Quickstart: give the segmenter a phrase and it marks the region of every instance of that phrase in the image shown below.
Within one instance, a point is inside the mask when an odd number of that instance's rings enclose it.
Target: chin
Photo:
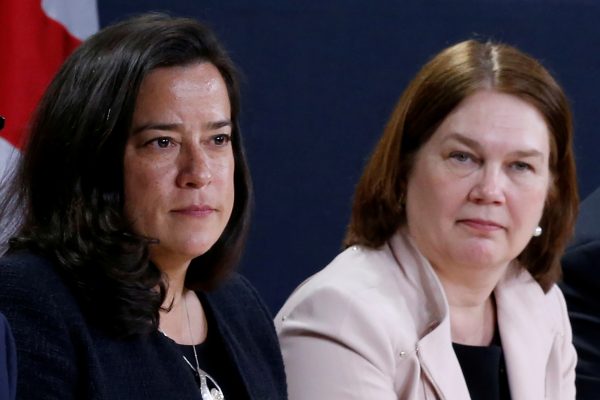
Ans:
[[[488,267],[496,264],[500,262],[503,257],[499,257],[499,253],[498,249],[490,248],[490,246],[469,246],[461,251],[460,257],[459,259],[465,260],[465,264],[468,264],[473,266]]]
[[[203,255],[209,251],[213,247],[216,242],[216,240],[212,241],[199,243],[192,246],[186,247],[181,249],[182,254],[186,254],[192,259]]]
[[[151,254],[151,258],[170,260],[190,261],[198,257],[203,255],[211,249],[217,241],[219,237],[214,238],[210,237],[192,238],[188,237],[184,240],[161,240],[159,244],[155,247],[151,246],[150,250]]]

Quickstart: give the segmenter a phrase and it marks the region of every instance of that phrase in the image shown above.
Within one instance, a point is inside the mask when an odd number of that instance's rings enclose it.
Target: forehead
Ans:
[[[232,109],[227,86],[219,70],[211,63],[205,62],[181,66],[158,68],[150,72],[142,82],[135,103],[130,131],[145,125],[184,123],[188,125],[214,123],[231,120]]]
[[[444,140],[446,136],[460,134],[481,143],[512,149],[530,148],[549,153],[550,132],[544,118],[537,108],[516,96],[491,90],[480,90],[464,99],[443,121],[434,134],[431,140],[436,141]]]
[[[223,91],[227,92],[227,86],[218,68],[209,62],[198,62],[187,65],[166,67],[160,67],[150,71],[143,79],[139,89],[138,98],[144,95],[153,94],[153,92],[168,93],[172,93],[176,95],[195,94],[213,94],[217,91]]]

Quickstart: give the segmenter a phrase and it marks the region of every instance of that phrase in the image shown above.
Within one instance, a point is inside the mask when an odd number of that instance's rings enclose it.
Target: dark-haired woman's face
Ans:
[[[184,67],[161,68],[151,72],[142,83],[136,103],[130,135],[125,149],[124,168],[125,215],[132,224],[135,233],[157,239],[159,243],[150,246],[150,259],[162,269],[173,269],[185,264],[210,249],[222,234],[231,214],[234,201],[234,157],[231,143],[232,125],[229,99],[226,85],[216,67],[208,62]]]

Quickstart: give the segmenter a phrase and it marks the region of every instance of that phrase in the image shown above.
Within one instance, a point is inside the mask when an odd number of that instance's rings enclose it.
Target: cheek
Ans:
[[[547,198],[547,191],[540,189],[538,191],[527,193],[523,196],[519,196],[515,201],[520,210],[520,214],[525,218],[535,219],[536,224],[538,222],[542,215]]]
[[[161,174],[160,168],[155,165],[150,165],[143,161],[126,159],[124,166],[124,212],[127,219],[135,225],[146,214],[146,210],[152,208],[151,206],[155,201],[157,196],[160,196],[161,190],[161,182],[159,177],[165,175],[164,170]]]
[[[231,156],[226,159],[221,160],[212,167],[213,175],[213,181],[217,182],[223,197],[227,199],[231,198],[231,202],[233,202],[234,190],[234,177],[235,167],[234,162],[233,155],[229,155]]]
[[[521,207],[525,208],[529,207],[530,211],[539,210],[540,216],[544,207],[549,201],[553,193],[552,182],[549,176],[544,177],[540,177],[537,179],[532,179],[516,188],[514,196],[517,202],[522,203]]]
[[[444,214],[451,208],[459,186],[455,180],[449,179],[448,175],[445,171],[433,168],[429,165],[424,164],[416,165],[412,176],[409,180],[407,198],[407,202],[410,202],[410,208],[417,214],[424,214],[420,217],[425,218],[429,216]]]
[[[547,198],[547,192],[546,187],[541,186],[537,188],[530,187],[526,189],[512,191],[509,206],[509,211],[515,228],[522,230],[522,234],[526,237],[530,237],[536,226],[540,223],[546,202]]]

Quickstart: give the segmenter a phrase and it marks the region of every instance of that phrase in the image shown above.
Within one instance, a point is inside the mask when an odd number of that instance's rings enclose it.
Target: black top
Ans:
[[[163,399],[196,400],[200,398],[197,385],[176,344],[158,331],[125,339],[114,338],[96,327],[80,308],[77,300],[50,261],[29,252],[19,252],[0,258],[0,310],[10,322],[16,345],[18,362],[17,399],[39,400],[110,400],[114,399],[141,400]],[[248,394],[240,399],[265,400],[287,399],[283,364],[271,316],[248,281],[236,274],[212,293],[197,293],[206,309],[212,313],[216,322],[212,328],[222,340],[225,351]]]
[[[575,231],[575,237],[562,259],[563,275],[563,281],[560,285],[565,297],[573,332],[573,342],[577,352],[578,360],[576,370],[576,391],[578,400],[597,400],[600,392],[600,244],[600,187],[581,203],[580,210]]]
[[[502,349],[496,334],[496,337],[490,346],[472,346],[455,343],[453,343],[453,347],[459,361],[472,400],[510,400],[510,395],[508,382]]]
[[[208,327],[207,336],[204,342],[195,346],[187,345],[178,345],[182,353],[193,367],[196,368],[196,360],[194,352],[194,346],[198,360],[198,364],[203,371],[216,381],[224,396],[225,400],[234,399],[244,399],[248,397],[247,392],[245,391],[243,383],[235,365],[227,353],[225,345],[215,329],[210,328],[215,326],[216,322],[212,313],[208,308],[205,313]],[[198,385],[200,384],[199,377],[195,370],[190,367],[189,371],[196,381]],[[209,389],[213,388],[212,382],[207,382]]]

